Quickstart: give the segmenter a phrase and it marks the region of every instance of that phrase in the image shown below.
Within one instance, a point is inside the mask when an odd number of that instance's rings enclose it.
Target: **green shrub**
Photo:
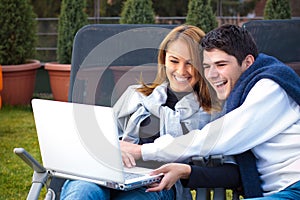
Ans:
[[[290,7],[289,0],[267,0],[264,10],[264,19],[268,20],[275,19],[290,19],[291,17],[291,11]]]
[[[186,24],[188,24],[196,26],[203,30],[206,33],[215,28],[219,25],[218,24],[216,17],[213,12],[211,5],[211,1],[209,0],[190,0],[188,6],[188,11],[186,20]]]
[[[122,24],[154,24],[155,22],[155,16],[154,11],[152,5],[152,1],[150,0],[127,0],[124,4],[122,8],[120,22]]]
[[[17,64],[21,64],[25,63],[27,59],[32,59],[35,55],[35,50],[37,38],[36,34],[37,28],[36,19],[35,21],[36,16],[31,5],[29,4],[27,0],[0,0],[0,64],[5,65]]]
[[[58,33],[57,54],[57,59],[59,63],[64,64],[71,64],[72,50],[74,37],[77,31],[82,27],[87,24],[88,24],[88,18],[86,12],[85,14],[86,6],[86,1],[84,0],[62,0],[60,16],[59,17]]]

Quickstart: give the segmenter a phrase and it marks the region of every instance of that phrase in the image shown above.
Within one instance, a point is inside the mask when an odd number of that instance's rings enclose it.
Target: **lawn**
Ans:
[[[0,181],[0,200],[5,200],[26,199],[29,190],[31,185],[32,175],[33,172],[31,168],[22,161],[18,156],[13,153],[13,149],[16,147],[23,147],[30,153],[39,161],[41,161],[38,143],[34,121],[31,106],[20,106],[16,107],[4,106],[0,111]]]

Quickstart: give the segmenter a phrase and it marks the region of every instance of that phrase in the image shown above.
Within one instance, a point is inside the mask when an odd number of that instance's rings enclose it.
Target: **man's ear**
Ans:
[[[246,71],[246,69],[247,69],[254,63],[255,59],[253,55],[250,54],[246,56],[242,64],[242,65]]]

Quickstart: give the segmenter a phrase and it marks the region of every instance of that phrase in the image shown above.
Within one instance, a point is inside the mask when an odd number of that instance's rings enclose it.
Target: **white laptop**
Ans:
[[[119,144],[117,127],[112,107],[97,106],[55,101],[51,100],[33,99],[32,104],[42,159],[44,167],[54,176],[70,179],[76,179],[94,182],[100,185],[111,188],[122,190],[129,190],[160,181],[162,175],[152,176],[148,175],[151,169],[135,167],[130,169],[126,168],[128,171],[137,173],[139,176],[131,179],[126,179]]]

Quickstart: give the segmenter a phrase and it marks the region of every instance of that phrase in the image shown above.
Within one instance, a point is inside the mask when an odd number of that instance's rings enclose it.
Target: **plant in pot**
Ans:
[[[154,11],[152,5],[152,1],[150,0],[126,0],[122,8],[120,20],[121,25],[122,24],[154,24],[155,22],[155,16]]]
[[[206,33],[215,28],[219,25],[218,24],[216,17],[213,12],[213,10],[211,6],[211,1],[209,0],[190,0],[188,6],[188,11],[186,19],[186,24],[188,24],[196,26],[203,30]]]
[[[0,110],[2,107],[2,96],[1,95],[3,87],[2,71],[2,67],[0,64]]]
[[[0,49],[0,64],[2,65],[3,79],[3,89],[1,93],[3,104],[14,105],[25,105],[29,104],[33,95],[35,87],[35,81],[37,69],[41,67],[40,61],[31,59],[35,57],[35,50],[37,38],[36,34],[37,26],[35,18],[36,16],[31,5],[29,4],[27,0],[0,0],[0,42],[1,40]]]
[[[291,14],[290,1],[288,0],[267,0],[264,10],[264,19],[268,20],[275,19],[291,19]]]
[[[88,23],[88,18],[85,12],[86,6],[86,0],[62,0],[61,9],[59,19],[58,29],[57,52],[57,62],[50,62],[45,64],[45,69],[49,72],[50,85],[53,96],[54,99],[60,101],[68,101],[68,92],[70,79],[71,61],[73,45],[73,41],[76,33],[79,29]]]

